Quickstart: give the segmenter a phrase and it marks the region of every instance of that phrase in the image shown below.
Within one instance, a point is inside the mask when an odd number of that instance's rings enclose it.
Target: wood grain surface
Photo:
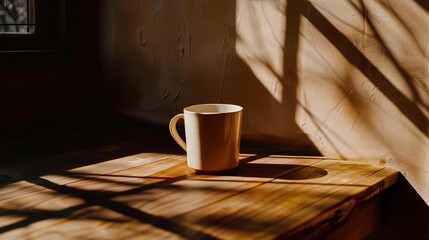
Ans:
[[[383,167],[350,161],[334,160],[318,157],[293,157],[281,155],[271,155],[243,154],[240,166],[233,171],[216,174],[200,174],[187,167],[185,154],[156,153],[146,152],[122,157],[30,178],[3,185],[0,189],[0,239],[264,239],[287,238],[314,238],[327,235],[324,231],[316,232],[328,226],[336,226],[347,220],[352,210],[394,184],[399,176],[397,172]]]
[[[71,239],[234,239],[356,239],[363,238],[376,227],[380,202],[376,201],[384,190],[395,184],[399,176],[398,172],[379,166],[350,161],[328,159],[323,157],[291,156],[282,149],[269,146],[242,145],[240,166],[232,171],[214,174],[200,174],[187,167],[185,153],[174,143],[166,127],[146,125],[115,124],[94,122],[92,126],[74,127],[65,124],[53,129],[50,123],[45,129],[33,128],[34,133],[20,127],[19,133],[11,128],[10,134],[0,134],[0,239],[58,239],[62,240]]]

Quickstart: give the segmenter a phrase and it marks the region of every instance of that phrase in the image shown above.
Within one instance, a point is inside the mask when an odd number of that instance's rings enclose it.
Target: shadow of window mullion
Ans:
[[[184,237],[194,237],[200,239],[218,239],[197,230],[194,230],[184,225],[165,218],[153,215],[139,210],[121,202],[112,200],[112,197],[125,194],[124,192],[113,194],[109,197],[103,196],[101,197],[90,193],[97,193],[97,191],[80,190],[63,185],[59,185],[45,179],[39,178],[29,181],[29,182],[55,191],[59,193],[79,198],[85,201],[85,204],[77,206],[80,208],[92,206],[100,206],[128,217],[135,219],[139,221]],[[8,231],[7,229],[15,229],[39,221],[52,218],[48,216],[39,216],[41,217],[25,220],[19,224],[15,224],[3,230]]]
[[[410,100],[393,85],[376,66],[371,63],[353,43],[319,12],[310,2],[306,1],[306,2],[311,10],[311,14],[302,14],[319,32],[325,36],[328,41],[330,41],[343,56],[364,75],[378,88],[381,93],[389,99],[391,103],[395,105],[398,110],[422,133],[426,136],[429,136],[428,126],[429,128],[429,121],[425,114]]]

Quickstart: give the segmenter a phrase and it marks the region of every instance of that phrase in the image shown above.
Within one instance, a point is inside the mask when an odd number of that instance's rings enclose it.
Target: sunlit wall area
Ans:
[[[422,195],[428,201],[429,161],[427,154],[429,128],[428,65],[428,10],[416,2],[404,1],[397,2],[385,1],[290,1],[282,3],[275,1],[237,1],[237,52],[281,106],[296,109],[294,121],[323,155],[347,159],[366,159],[399,169]],[[275,121],[273,128],[286,128],[283,121]],[[283,57],[279,58],[276,50],[280,50]],[[276,111],[285,111],[283,107]]]
[[[243,126],[244,138],[277,144],[288,148],[336,158],[365,160],[399,169],[425,200],[429,203],[429,158],[428,153],[429,119],[428,73],[429,37],[429,7],[425,1],[389,0],[316,0],[312,1],[292,0],[235,0],[214,1],[198,0],[176,1],[110,1],[101,3],[100,58],[105,75],[104,92],[112,108],[129,117],[166,124],[172,116],[188,105],[211,102],[237,103],[245,108]]]
[[[301,12],[299,24],[300,28],[298,63],[297,114],[297,122],[312,141],[324,155],[346,158],[374,160],[391,167],[399,169],[422,195],[428,200],[428,179],[429,162],[427,156],[429,115],[427,43],[428,37],[428,12],[417,3],[410,1],[339,1],[334,4],[327,1],[309,1],[304,5],[294,6],[294,10]]]

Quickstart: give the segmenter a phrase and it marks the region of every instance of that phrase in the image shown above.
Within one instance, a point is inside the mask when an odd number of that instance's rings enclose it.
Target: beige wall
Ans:
[[[244,132],[246,138],[276,143],[297,150],[305,149],[331,157],[365,160],[399,169],[425,200],[429,203],[429,167],[428,144],[429,129],[428,64],[429,23],[428,4],[423,1],[395,0],[317,0],[311,1],[293,0],[236,0],[210,1],[206,0],[166,1],[112,1],[103,1],[101,12],[101,35],[100,48],[102,64],[107,74],[105,88],[110,104],[123,114],[139,119],[165,123],[185,106],[198,103],[213,102],[236,103],[245,107]]]

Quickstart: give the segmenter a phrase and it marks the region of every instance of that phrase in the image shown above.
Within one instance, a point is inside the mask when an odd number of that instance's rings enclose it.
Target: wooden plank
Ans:
[[[75,174],[77,173],[82,174],[83,178],[78,178],[61,175],[50,175],[37,179],[13,184],[12,188],[2,189],[4,194],[3,201],[0,201],[0,233],[13,228],[13,226],[22,227],[27,227],[28,224],[32,225],[27,230],[33,232],[38,232],[37,226],[42,224],[35,224],[41,221],[56,222],[56,215],[66,215],[71,218],[75,211],[80,211],[90,206],[85,204],[86,199],[82,198],[82,194],[91,194],[95,195],[106,194],[102,189],[108,189],[107,193],[111,194],[139,187],[156,182],[163,181],[164,177],[168,179],[176,177],[168,169],[178,165],[183,166],[183,157],[179,156],[169,156],[171,158],[153,161],[143,161],[143,165],[135,164],[129,165],[130,158],[123,158],[106,162],[97,166],[87,167],[76,169],[69,172]],[[159,177],[145,181],[145,176],[155,175]],[[67,187],[68,192],[62,192],[61,186]],[[15,185],[23,186],[12,191]],[[4,239],[9,239],[9,232]],[[167,172],[167,174],[162,175],[163,172]],[[113,171],[114,174],[107,173]],[[180,174],[184,174],[183,170]]]
[[[361,203],[371,198],[396,183],[399,177],[399,172],[387,168],[383,168],[372,173],[368,171],[368,175],[351,181],[330,192],[328,188],[321,188],[325,195],[316,201],[290,216],[291,219],[299,219],[301,222],[295,228],[284,235],[285,237],[296,236],[294,239],[311,239],[315,237],[320,238],[329,233],[329,230],[333,230],[348,218],[353,209]],[[278,228],[281,229],[284,225],[289,224],[288,220],[284,222],[279,222]],[[314,229],[324,230],[319,232]],[[307,236],[310,231],[311,235]]]
[[[121,194],[113,199],[114,203],[119,203],[120,207],[119,211],[123,211],[131,209],[137,209],[139,213],[143,215],[143,218],[152,219],[147,216],[153,216],[152,222],[147,223],[148,226],[142,227],[142,221],[127,221],[122,225],[136,224],[140,227],[132,229],[137,229],[144,230],[145,234],[165,235],[166,230],[161,230],[164,228],[169,229],[171,234],[178,236],[191,233],[194,235],[202,234],[189,228],[184,232],[185,227],[178,228],[176,223],[167,221],[168,218],[177,215],[205,206],[243,191],[267,181],[273,180],[273,178],[257,178],[266,180],[262,181],[243,181],[243,177],[237,176],[231,176],[236,178],[241,181],[230,182],[222,176],[203,176],[197,177],[190,175],[191,179],[174,182],[161,188],[156,188],[145,191],[144,193],[137,191],[133,194]],[[160,169],[150,177],[155,177],[155,179],[177,177],[183,176],[183,174],[193,174],[183,163],[175,167],[171,167],[164,170]],[[100,187],[93,187],[95,179],[85,180],[65,185],[74,189],[79,189],[87,184],[91,187],[91,192],[102,188]],[[68,221],[61,221],[55,224],[57,231],[63,230],[66,237],[68,231],[70,222],[78,221],[81,219],[75,219],[70,215]],[[128,176],[127,179],[134,175],[142,175],[142,170],[138,168],[131,168],[114,174],[117,175]],[[92,221],[86,225],[86,229],[91,229],[95,226],[102,225],[111,228],[111,224],[102,224],[96,221]],[[254,168],[245,168],[240,170],[241,172],[254,171]],[[300,160],[299,163],[306,163],[318,161],[319,160],[312,160],[308,161]],[[31,228],[31,232],[39,232],[44,230]],[[45,227],[47,232],[52,230],[44,225],[39,224],[35,226],[41,226]],[[276,175],[281,175],[285,174],[284,169],[279,169],[281,172]],[[154,229],[152,224],[162,224]],[[201,181],[205,178],[213,178],[209,181]],[[265,159],[260,162],[270,162],[270,159]],[[178,229],[176,234],[170,229]],[[286,171],[292,171],[296,168],[286,169]],[[51,223],[52,220],[45,220]],[[274,160],[278,162],[279,158]],[[213,181],[215,177],[217,181]]]
[[[56,172],[58,173],[43,176],[43,178],[61,185],[81,181],[81,180],[101,177],[109,178],[110,175],[116,172],[124,171],[129,168],[134,168],[142,174],[150,175],[160,170],[159,166],[163,169],[173,166],[169,163],[155,164],[156,162],[165,160],[173,162],[173,165],[183,162],[183,156],[179,156],[166,154],[155,154],[151,153],[149,154],[140,154],[112,160],[100,163],[85,166],[63,172]],[[10,200],[16,197],[21,198],[28,194],[32,194],[46,189],[26,181],[20,181],[18,182],[9,184],[1,187],[0,190],[0,205],[2,205],[4,200]],[[141,169],[137,167],[143,167]]]
[[[322,161],[312,166],[326,170],[328,174],[317,179],[287,180],[287,177],[294,179],[301,174],[299,171],[293,172],[280,179],[261,185],[243,193],[216,203],[205,208],[179,217],[174,221],[186,222],[187,225],[205,233],[213,235],[217,237],[233,239],[271,239],[290,231],[292,235],[298,232],[299,228],[317,216],[353,196],[356,192],[363,191],[370,186],[358,181],[373,175],[376,172],[380,171],[380,167],[365,164],[361,164],[342,161]],[[379,181],[383,181],[384,175],[374,178]],[[365,179],[363,183],[368,183]]]
[[[184,163],[181,157],[173,157],[162,161],[156,161],[142,165],[123,170],[116,168],[109,174],[104,171],[99,171],[100,168],[94,168],[95,172],[91,173],[87,171],[79,171],[73,170],[68,173],[62,173],[65,175],[48,175],[41,178],[54,184],[70,186],[78,190],[96,191],[102,189],[109,189],[115,186],[129,188],[137,187],[134,185],[150,184],[157,181],[163,181],[162,177],[153,179],[145,180],[145,175],[149,176],[152,174],[159,174],[158,172]],[[28,199],[35,198],[37,197],[36,193],[42,195],[47,194],[51,194],[52,190],[48,189],[42,185],[38,185],[28,181],[11,184],[11,187],[4,188],[0,191],[2,198],[0,202],[0,206],[9,206],[22,204],[28,201]],[[117,166],[128,167],[124,161],[124,165],[117,164]],[[79,178],[72,174],[81,174]],[[169,178],[174,176],[170,175]],[[122,188],[117,191],[123,190]],[[137,175],[139,177],[133,177]],[[121,160],[126,160],[125,158]]]
[[[381,226],[383,210],[382,202],[379,196],[375,197],[375,198],[358,205],[351,210],[351,212],[345,221],[339,225],[340,224],[324,224],[319,227],[316,231],[313,231],[312,235],[307,235],[306,238],[309,239],[314,236],[326,236],[325,240],[333,240],[340,239],[355,240],[364,239],[371,233]],[[303,239],[302,237],[299,239]]]
[[[144,174],[149,175],[159,170],[159,168],[165,169],[171,167],[170,163],[164,162],[161,164],[155,164],[159,161],[179,162],[184,161],[183,156],[179,155],[164,154],[150,153],[144,153],[103,162],[85,166],[77,168],[64,172],[60,172],[56,175],[57,177],[46,175],[44,177],[59,184],[67,184],[65,183],[77,181],[68,179],[73,176],[84,175],[88,175],[87,179],[99,176],[111,174],[117,172],[124,171],[130,169],[142,167],[146,169],[140,173]],[[66,180],[61,180],[63,178]]]
[[[71,170],[61,174],[44,176],[30,181],[36,186],[26,183],[21,185],[17,183],[20,195],[10,189],[1,189],[7,196],[0,203],[0,239],[55,239],[59,236],[65,239],[164,239],[168,238],[175,239],[271,239],[280,236],[288,237],[309,236],[306,231],[310,228],[324,226],[329,230],[345,219],[353,208],[359,203],[368,199],[395,183],[397,172],[377,166],[348,161],[328,160],[321,158],[295,158],[276,156],[258,158],[258,156],[243,156],[243,161],[239,168],[234,171],[211,175],[197,174],[186,165],[184,156],[160,154],[144,154],[127,158],[123,158]]]

